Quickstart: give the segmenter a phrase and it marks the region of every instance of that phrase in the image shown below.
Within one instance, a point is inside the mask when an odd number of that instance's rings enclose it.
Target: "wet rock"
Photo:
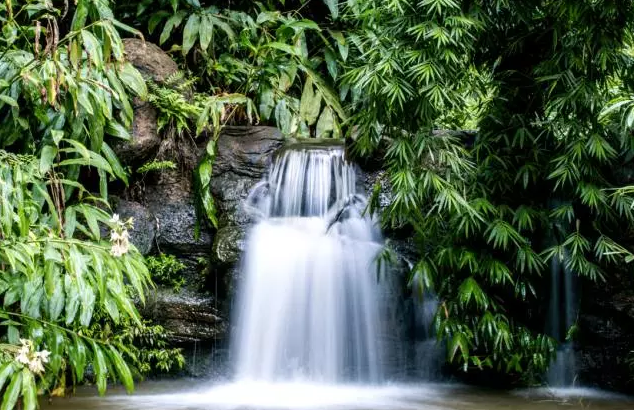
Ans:
[[[214,166],[211,189],[215,199],[220,217],[220,226],[231,225],[244,225],[249,223],[249,217],[243,211],[241,206],[249,191],[262,177],[266,171],[271,159],[272,154],[286,141],[280,131],[272,127],[232,127],[225,127],[218,140],[216,160]]]
[[[198,237],[196,237],[196,228],[197,222],[195,208],[192,200],[176,200],[166,197],[164,201],[159,201],[158,198],[153,198],[149,204],[149,208],[156,219],[157,229],[156,241],[159,249],[165,253],[170,253],[178,255],[203,254],[209,254],[212,241],[210,232],[205,229],[201,229]]]
[[[217,156],[214,165],[211,188],[219,214],[219,228],[214,237],[210,276],[215,286],[215,292],[223,298],[225,309],[230,308],[239,271],[237,266],[244,246],[244,238],[247,227],[252,222],[250,217],[244,210],[242,205],[252,187],[259,182],[268,169],[273,153],[283,145],[286,140],[277,128],[269,127],[253,127],[232,126],[224,128],[217,142]]]
[[[224,128],[218,140],[217,147],[217,157],[214,167],[214,176],[226,173],[233,173],[241,176],[259,180],[262,176],[270,162],[272,154],[281,147],[285,139],[278,128],[262,126],[257,127],[245,126],[229,126]]]
[[[227,321],[218,308],[217,299],[211,296],[204,296],[184,289],[178,292],[166,289],[159,289],[150,298],[146,306],[142,311],[144,317],[151,319],[162,325],[171,333],[170,340],[175,343],[194,342],[207,342],[225,338],[228,328]]]
[[[150,211],[144,206],[137,202],[121,200],[117,204],[115,210],[122,220],[132,217],[134,222],[134,228],[131,232],[131,241],[137,248],[141,254],[146,255],[152,250],[156,234],[156,220]]]
[[[237,263],[244,249],[245,232],[244,227],[229,225],[220,229],[216,232],[213,247],[213,256],[214,260],[221,264],[230,265]]]

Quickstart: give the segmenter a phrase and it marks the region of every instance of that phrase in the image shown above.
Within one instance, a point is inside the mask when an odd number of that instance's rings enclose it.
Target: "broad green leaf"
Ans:
[[[334,129],[334,117],[332,109],[328,106],[324,108],[324,109],[317,122],[316,131],[316,138],[328,138],[332,133]]]
[[[70,274],[66,274],[64,278],[64,286],[66,297],[65,309],[66,315],[65,322],[67,326],[73,323],[79,309],[80,303],[80,291],[76,279],[73,279]]]
[[[128,141],[131,139],[131,135],[125,127],[119,123],[114,121],[110,121],[106,126],[106,132],[110,135]]]
[[[80,382],[84,379],[84,375],[87,362],[87,351],[86,346],[82,340],[77,336],[73,334],[73,342],[68,346],[68,350],[69,354],[71,360],[69,361],[70,365],[74,368],[76,377],[78,382]]]
[[[16,108],[19,107],[19,106],[16,100],[13,98],[5,94],[0,94],[0,101],[1,101],[11,106]]]
[[[302,95],[300,105],[300,115],[306,122],[308,126],[312,125],[316,122],[320,112],[321,106],[321,94],[314,91],[312,79],[309,77],[306,81]]]
[[[11,325],[7,327],[7,339],[9,343],[13,344],[17,344],[19,343],[20,335],[19,331],[17,327]]]
[[[274,94],[273,90],[270,88],[265,88],[260,92],[259,105],[259,109],[260,115],[263,120],[267,120],[269,119],[274,108],[275,107]]]
[[[192,14],[187,21],[184,28],[183,33],[183,46],[182,51],[183,55],[187,55],[195,43],[198,38],[199,34],[200,26],[200,16],[197,14]]]
[[[45,174],[50,170],[54,162],[57,155],[58,151],[57,147],[50,145],[45,145],[42,149],[40,156],[40,162],[39,167],[40,173]]]
[[[71,29],[74,31],[78,31],[85,26],[87,17],[89,12],[88,5],[91,1],[89,0],[77,0],[75,12],[73,18],[71,25]]]
[[[83,29],[81,31],[81,35],[83,44],[89,56],[92,63],[97,67],[102,68],[104,61],[103,59],[102,44],[89,30]]]
[[[199,36],[200,46],[202,50],[206,52],[212,40],[214,27],[213,22],[206,14],[203,14],[201,20],[199,30]]]
[[[47,271],[46,290],[51,292],[50,294],[48,314],[51,320],[57,320],[63,312],[65,305],[65,294],[64,285],[61,279],[60,271],[57,266],[50,262],[47,266]]]
[[[347,60],[349,48],[345,38],[341,31],[329,31],[331,35],[336,41],[338,49],[342,59],[344,62]]]
[[[149,34],[152,34],[159,23],[165,19],[166,17],[170,16],[170,13],[164,10],[160,10],[152,15],[148,21],[148,30]]]
[[[136,95],[142,99],[145,99],[147,96],[147,87],[145,82],[143,78],[136,68],[135,68],[129,63],[125,63],[120,71],[118,76],[122,83],[132,90]]]
[[[15,407],[22,388],[23,372],[18,372],[12,374],[11,380],[4,394],[0,410],[13,410]]]
[[[275,108],[275,116],[277,124],[284,135],[290,135],[291,131],[292,121],[292,115],[285,99],[281,99],[277,104]]]
[[[97,381],[98,391],[100,395],[104,395],[107,387],[108,370],[105,357],[103,352],[101,348],[93,340],[92,344],[93,356],[93,364]]]
[[[185,11],[181,10],[177,12],[172,16],[168,19],[160,36],[159,45],[165,43],[170,37],[173,29],[179,27],[182,21],[187,14]]]
[[[338,18],[339,14],[339,0],[324,0],[324,2],[327,6],[330,12],[332,18],[335,20]]]
[[[127,174],[113,150],[109,146],[109,145],[104,142],[101,147],[101,151],[111,167],[113,174],[121,180],[127,185],[128,183]]]
[[[6,383],[9,378],[13,373],[15,370],[15,366],[14,362],[10,361],[5,363],[0,368],[0,391],[2,391]]]
[[[282,51],[292,56],[297,57],[301,57],[301,51],[298,47],[279,42],[271,42],[265,44],[265,47],[272,48]]]
[[[109,347],[109,355],[114,365],[118,375],[119,379],[125,387],[128,393],[132,393],[134,390],[134,383],[132,375],[128,366],[117,349],[111,345]]]
[[[64,218],[64,232],[66,237],[71,238],[73,237],[77,224],[76,215],[76,211],[74,207],[69,207],[65,209]]]
[[[325,51],[325,58],[327,66],[328,71],[333,79],[336,80],[338,75],[338,63],[335,55],[328,47]]]

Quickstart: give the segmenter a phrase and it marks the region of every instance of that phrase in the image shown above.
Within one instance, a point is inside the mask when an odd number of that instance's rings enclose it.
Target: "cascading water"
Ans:
[[[267,178],[252,190],[245,206],[260,218],[249,233],[243,261],[243,280],[239,292],[236,332],[234,343],[237,379],[243,381],[279,381],[298,380],[329,383],[348,381],[368,382],[379,381],[382,371],[379,351],[378,290],[376,257],[382,248],[381,234],[372,218],[364,215],[365,199],[357,193],[355,168],[345,161],[341,145],[308,144],[285,150],[274,159]]]
[[[578,311],[577,300],[575,289],[575,273],[566,266],[566,254],[564,260],[560,261],[557,257],[551,258],[551,273],[550,296],[549,313],[547,323],[547,333],[556,340],[559,344],[554,361],[550,365],[548,375],[548,382],[551,387],[568,387],[574,385],[576,376],[576,363],[573,343],[567,340],[567,332],[575,323]]]

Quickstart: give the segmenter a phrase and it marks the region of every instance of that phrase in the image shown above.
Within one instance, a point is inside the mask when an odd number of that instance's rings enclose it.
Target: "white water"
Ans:
[[[366,201],[356,193],[356,177],[354,167],[344,161],[342,148],[338,146],[309,145],[283,151],[273,162],[267,179],[254,188],[247,202],[247,208],[260,218],[248,235],[243,264],[243,281],[240,285],[235,339],[233,345],[236,357],[236,380],[241,381],[298,381],[329,383],[354,382],[377,382],[381,376],[377,295],[378,287],[376,257],[382,246],[380,233],[371,218],[362,215]]]

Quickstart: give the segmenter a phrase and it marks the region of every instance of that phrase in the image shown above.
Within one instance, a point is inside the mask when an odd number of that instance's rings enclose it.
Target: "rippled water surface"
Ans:
[[[251,409],[308,410],[312,409],[327,410],[525,410],[583,409],[606,410],[634,410],[634,401],[628,398],[597,391],[581,389],[561,390],[538,389],[509,392],[494,392],[456,385],[421,384],[417,385],[351,386],[335,386],[293,383],[284,384],[244,383],[209,385],[195,385],[200,382],[186,381],[143,383],[133,395],[128,395],[116,389],[112,390],[104,397],[97,397],[92,389],[81,390],[75,397],[68,399],[55,399],[51,405],[44,404],[41,409],[60,410],[96,410],[100,409],[137,410],[242,410]]]

